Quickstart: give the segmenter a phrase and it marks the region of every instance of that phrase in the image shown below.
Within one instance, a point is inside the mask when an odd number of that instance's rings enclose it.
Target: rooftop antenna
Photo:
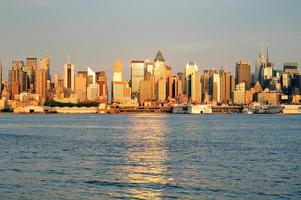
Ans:
[[[269,56],[268,45],[268,41],[267,43],[267,63],[269,63]]]
[[[263,41],[261,39],[261,43],[260,54],[259,54],[261,58],[263,55]]]

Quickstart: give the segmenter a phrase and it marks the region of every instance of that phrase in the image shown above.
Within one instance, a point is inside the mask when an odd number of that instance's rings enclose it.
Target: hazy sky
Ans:
[[[232,70],[234,69],[235,61],[239,59],[249,59],[254,63],[262,41],[269,42],[271,60],[278,66],[282,68],[283,62],[294,61],[301,63],[301,0],[296,0],[0,0],[0,57],[3,63],[6,77],[8,68],[11,68],[11,59],[24,59],[28,57],[39,57],[46,55],[50,57],[51,65],[51,72],[62,72],[62,67],[67,59],[67,55],[71,55],[71,62],[76,64],[76,70],[84,69],[90,67],[95,70],[105,69],[111,78],[112,66],[116,58],[120,58],[124,64],[124,70],[127,79],[129,74],[129,62],[133,59],[154,59],[157,49],[161,50],[167,62],[172,68],[174,72],[183,71],[186,61],[196,61],[202,70],[213,66],[217,68],[226,65]]]

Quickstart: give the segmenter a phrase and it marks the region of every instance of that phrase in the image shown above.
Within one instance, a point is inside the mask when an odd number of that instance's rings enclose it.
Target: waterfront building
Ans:
[[[131,90],[132,95],[137,97],[139,92],[140,82],[144,80],[145,72],[145,65],[144,61],[134,60],[130,62],[131,74],[131,86],[132,92]],[[152,69],[150,69],[149,70],[150,72],[148,73],[152,73]],[[151,68],[150,65],[148,66]]]
[[[64,88],[65,88],[70,91],[73,92],[75,88],[75,71],[74,73],[75,68],[74,64],[71,64],[69,63],[64,65]]]
[[[240,104],[238,105],[245,104],[245,92],[246,88],[245,90],[246,86],[245,88],[245,82],[240,82],[242,83],[237,84],[235,88],[233,100],[234,104]]]
[[[250,88],[251,80],[251,65],[250,61],[242,60],[237,62],[236,63],[236,84],[243,82],[245,83],[246,89],[248,89]]]
[[[262,92],[258,93],[258,100],[257,98],[258,103],[273,105],[279,105],[281,100],[281,94],[276,92],[272,92],[268,90],[270,89],[266,89]]]

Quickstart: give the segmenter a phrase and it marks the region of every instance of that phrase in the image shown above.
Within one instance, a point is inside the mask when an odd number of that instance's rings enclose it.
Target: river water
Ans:
[[[301,199],[301,116],[267,115],[193,115],[147,114],[86,115],[24,115],[0,114],[0,199]]]

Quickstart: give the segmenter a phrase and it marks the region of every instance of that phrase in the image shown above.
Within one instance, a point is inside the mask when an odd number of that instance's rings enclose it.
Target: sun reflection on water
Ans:
[[[130,128],[128,138],[129,147],[126,156],[127,164],[124,170],[126,173],[125,181],[136,186],[128,190],[129,196],[133,198],[150,199],[161,199],[162,193],[162,185],[167,184],[170,180],[166,177],[167,169],[165,163],[168,158],[168,149],[166,143],[166,126],[164,122],[164,116],[155,116],[143,121],[143,117],[135,117],[130,120]]]

